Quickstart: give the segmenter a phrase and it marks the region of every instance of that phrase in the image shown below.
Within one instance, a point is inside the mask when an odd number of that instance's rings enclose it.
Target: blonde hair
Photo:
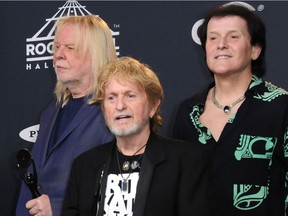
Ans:
[[[160,101],[159,105],[154,116],[150,120],[150,126],[153,131],[157,133],[159,126],[162,126],[163,121],[162,117],[160,113],[160,104],[164,98],[164,92],[161,84],[156,74],[152,71],[148,65],[141,63],[137,60],[130,57],[121,57],[111,62],[102,68],[98,77],[98,82],[96,90],[95,95],[96,102],[100,102],[103,110],[103,103],[105,95],[105,91],[107,84],[111,78],[116,76],[125,80],[129,81],[136,82],[139,87],[143,88],[147,95],[149,102],[154,105]]]
[[[91,55],[92,64],[91,77],[92,77],[90,87],[91,92],[94,92],[96,90],[97,80],[100,68],[109,62],[116,58],[116,52],[114,43],[111,31],[105,21],[99,17],[95,15],[89,15],[85,16],[67,16],[62,18],[57,21],[56,26],[55,39],[59,32],[65,25],[70,24],[74,25],[76,38],[75,39],[75,49],[80,58],[84,60],[87,55]],[[67,104],[71,95],[70,90],[62,83],[58,81],[55,88],[55,94],[59,103]],[[91,103],[89,102],[94,98],[92,98],[87,102]]]

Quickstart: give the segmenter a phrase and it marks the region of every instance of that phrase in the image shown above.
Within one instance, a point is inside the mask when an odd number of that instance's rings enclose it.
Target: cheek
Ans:
[[[105,103],[104,101],[103,109],[103,113],[108,117],[112,118],[115,108],[115,107],[114,105],[110,103]]]
[[[138,109],[137,112],[137,116],[141,117],[140,116],[142,117],[140,118],[145,120],[150,118],[150,114],[151,116],[153,112],[151,108],[150,107],[146,107],[144,104],[143,107],[142,105],[143,109]]]
[[[214,49],[215,49],[216,45],[216,43],[213,43],[208,41],[207,43],[206,41],[205,48],[206,52],[208,52]]]
[[[78,71],[80,72],[79,75],[85,77],[89,77],[93,74],[91,74],[91,69],[90,65],[80,65],[78,64],[76,68],[79,68],[75,71],[77,72]]]
[[[206,48],[205,53],[206,51],[205,55],[206,53],[206,58],[208,61],[208,59],[212,60],[214,55],[213,54],[214,52],[212,48]]]
[[[208,66],[212,65],[214,62],[212,57],[210,57],[212,56],[207,53],[206,56],[206,62]]]
[[[111,114],[112,113],[110,113],[106,111],[104,112],[103,113],[105,120],[105,121],[109,126],[111,124],[113,116],[112,118]]]

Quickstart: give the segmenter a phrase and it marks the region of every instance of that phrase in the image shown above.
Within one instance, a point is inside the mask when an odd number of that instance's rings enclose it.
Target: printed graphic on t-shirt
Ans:
[[[107,180],[107,185],[105,195],[104,212],[104,216],[132,216],[133,214],[133,207],[135,200],[137,184],[139,179],[139,174],[138,172],[134,172],[129,175],[129,173],[122,174],[109,174]],[[121,188],[121,184],[124,180],[122,179],[127,179],[128,187],[127,191],[122,191]]]

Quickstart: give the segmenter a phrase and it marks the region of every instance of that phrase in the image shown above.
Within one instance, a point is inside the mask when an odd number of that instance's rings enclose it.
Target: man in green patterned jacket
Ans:
[[[266,45],[265,32],[265,26],[258,16],[254,12],[243,6],[234,4],[227,4],[218,7],[208,12],[200,31],[200,39],[206,55],[206,63],[214,79],[213,83],[209,85],[207,89],[182,102],[176,116],[174,128],[174,137],[190,141],[211,151],[214,184],[216,192],[216,200],[220,215],[229,216],[287,216],[287,195],[288,139],[288,96],[285,90],[261,79],[265,72],[265,49]]]

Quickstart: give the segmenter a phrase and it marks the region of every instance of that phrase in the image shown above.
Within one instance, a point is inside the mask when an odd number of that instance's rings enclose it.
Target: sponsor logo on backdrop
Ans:
[[[36,125],[34,125],[26,128],[22,130],[19,134],[20,138],[21,138],[26,141],[31,142],[35,142],[37,137],[40,125],[38,124]]]
[[[53,42],[55,30],[55,21],[65,15],[72,15],[79,16],[88,15],[92,14],[86,9],[86,6],[82,6],[78,1],[74,0],[67,0],[63,6],[59,8],[57,12],[50,18],[46,18],[46,23],[30,38],[26,38],[26,71],[32,70],[47,69],[53,67],[52,59],[53,57]],[[120,24],[114,24],[110,26],[113,37],[117,54],[119,56],[119,46],[116,46],[116,37],[120,34],[119,30]]]
[[[199,27],[203,24],[204,20],[205,19],[201,19],[197,21],[196,21],[192,28],[191,33],[192,39],[196,44],[201,45],[201,43],[200,39],[198,35],[198,31]],[[234,2],[229,2],[223,5],[229,5],[233,4],[236,5],[240,5],[246,7],[251,10],[254,11],[256,10],[253,6],[245,2],[236,1]],[[259,11],[263,11],[264,9],[264,5],[262,4],[257,7],[258,12]]]
[[[55,30],[55,21],[65,15],[82,16],[91,14],[86,8],[86,6],[83,6],[75,0],[67,0],[63,6],[59,8],[57,12],[51,18],[47,18],[45,24],[30,38],[26,38],[26,71],[35,70],[43,70],[48,69],[53,67],[52,58],[53,60],[53,42]],[[38,134],[39,128],[39,124],[30,126],[22,130],[19,134],[20,138],[26,141],[31,142],[35,142]],[[120,55],[119,46],[116,45],[116,37],[120,34],[119,29],[121,24],[114,24],[110,26],[113,37],[116,50],[118,56]]]

